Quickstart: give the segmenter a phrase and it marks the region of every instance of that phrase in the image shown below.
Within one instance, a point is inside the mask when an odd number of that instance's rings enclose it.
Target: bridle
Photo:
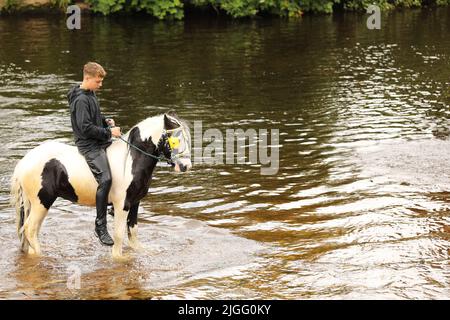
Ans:
[[[180,131],[185,139],[187,144],[189,140],[182,124],[178,128],[172,129],[164,129],[160,138],[157,145],[157,149],[160,156],[156,156],[145,151],[119,136],[118,138],[129,145],[131,147],[135,149],[143,154],[152,158],[158,161],[166,161],[168,164],[173,165],[177,159],[189,153],[189,148],[187,147],[180,153],[173,155],[173,150],[180,144],[179,138],[173,137],[173,133]],[[165,146],[167,143],[171,152],[171,157],[167,158],[162,151],[161,148]]]

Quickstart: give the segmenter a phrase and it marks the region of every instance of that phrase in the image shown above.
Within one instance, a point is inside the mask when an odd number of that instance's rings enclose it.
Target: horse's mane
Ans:
[[[124,138],[127,139],[132,130],[138,127],[141,133],[141,137],[142,136],[147,138],[150,137],[155,129],[160,127],[163,128],[163,123],[161,127],[161,125],[160,121],[164,114],[161,114],[150,117],[149,117],[139,122],[135,125],[125,134]]]
[[[188,128],[191,126],[186,120],[182,119],[173,111],[168,111],[170,112],[149,117],[141,121],[135,125],[129,130],[128,130],[124,136],[124,139],[128,140],[129,134],[134,128],[138,127],[141,133],[142,139],[146,139],[150,137],[150,136],[154,137],[155,130],[163,132],[162,131],[164,127],[164,123],[162,118],[166,115],[173,118],[179,122],[179,123]],[[152,142],[157,143],[157,140]]]

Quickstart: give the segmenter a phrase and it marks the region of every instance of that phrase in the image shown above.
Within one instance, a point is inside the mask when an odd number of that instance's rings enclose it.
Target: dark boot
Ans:
[[[98,227],[96,226],[95,230],[95,234],[99,239],[102,244],[108,246],[112,246],[114,243],[113,239],[111,237],[108,232],[106,225]]]
[[[97,192],[96,202],[97,212],[97,216],[95,222],[95,233],[98,238],[103,245],[112,246],[114,243],[111,237],[108,232],[107,225],[107,204],[106,202],[110,186],[110,182],[106,182],[99,185]]]

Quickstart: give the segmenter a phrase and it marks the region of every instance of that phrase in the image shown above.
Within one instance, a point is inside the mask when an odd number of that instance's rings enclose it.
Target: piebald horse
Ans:
[[[147,193],[152,174],[158,161],[164,158],[178,171],[186,171],[191,168],[191,139],[188,125],[171,112],[165,114],[148,118],[137,124],[120,139],[113,141],[106,151],[111,170],[112,180],[108,201],[114,208],[114,226],[112,254],[113,258],[121,258],[124,234],[127,228],[130,247],[136,250],[143,249],[137,238],[137,217],[139,202]],[[38,236],[41,225],[54,201],[59,197],[82,205],[95,206],[95,198],[98,185],[85,160],[76,147],[53,141],[47,141],[29,151],[16,165],[11,183],[11,204],[16,208],[16,224],[22,250],[28,254],[41,255],[41,250]]]

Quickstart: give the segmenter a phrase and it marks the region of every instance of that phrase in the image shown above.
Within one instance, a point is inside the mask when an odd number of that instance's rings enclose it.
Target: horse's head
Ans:
[[[164,115],[164,127],[162,139],[161,151],[168,160],[168,163],[172,165],[177,172],[184,172],[188,170],[192,167],[191,158],[191,139],[189,127],[186,123],[180,120],[174,112],[169,112]]]

